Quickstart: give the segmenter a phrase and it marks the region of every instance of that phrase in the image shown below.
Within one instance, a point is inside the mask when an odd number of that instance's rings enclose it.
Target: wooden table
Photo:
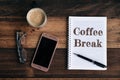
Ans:
[[[38,29],[33,28],[29,26],[25,18],[26,14],[31,7],[31,1],[33,0],[13,0],[15,1],[9,0],[1,0],[0,3],[0,58],[0,75],[1,79],[6,78],[10,80],[13,78],[17,78],[19,80],[21,80],[18,78],[26,79],[30,79],[37,78],[36,80],[40,78],[50,78],[51,80],[58,79],[62,80],[63,77],[63,79],[70,78],[78,80],[82,77],[82,80],[91,80],[92,77],[93,79],[92,80],[101,80],[101,78],[105,80],[111,80],[109,79],[116,80],[120,80],[120,28],[120,1],[118,0],[104,0],[106,1],[100,0],[93,0],[95,1],[89,0],[81,0],[76,1],[72,0],[36,0],[38,5],[38,7],[40,7],[46,11],[48,18],[47,24],[42,28]],[[108,64],[108,69],[105,71],[100,71],[80,70],[67,70],[67,31],[68,23],[67,25],[68,20],[68,16],[71,16],[69,15],[80,16],[107,16],[108,18],[107,35],[108,33],[107,40],[107,52],[108,58],[107,56]],[[49,71],[46,73],[35,69],[30,66],[30,63],[33,56],[36,45],[40,36],[42,32],[46,32],[54,35],[58,37],[59,39],[59,43],[52,63]],[[17,55],[15,39],[15,34],[16,30],[21,30],[26,32],[27,34],[26,43],[25,47],[27,50],[27,56],[28,56],[26,64],[21,64],[18,62]]]

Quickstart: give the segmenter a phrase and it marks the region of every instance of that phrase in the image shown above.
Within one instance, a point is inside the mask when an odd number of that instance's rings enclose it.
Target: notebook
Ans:
[[[107,68],[108,67],[104,67],[104,68],[93,63],[93,61],[97,61],[98,62],[106,66],[107,66],[107,17],[87,17],[73,16],[69,16],[68,23],[69,21],[68,26],[68,70],[106,70]],[[78,56],[76,56],[78,55],[81,55],[88,59],[93,60],[91,61],[87,60]],[[75,54],[76,54],[78,54],[76,55]]]

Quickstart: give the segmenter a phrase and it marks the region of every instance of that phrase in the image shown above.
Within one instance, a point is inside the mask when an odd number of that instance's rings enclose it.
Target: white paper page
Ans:
[[[101,63],[107,66],[107,42],[106,44],[107,40],[106,41],[107,37],[107,31],[106,27],[107,28],[106,24],[107,22],[107,18],[105,17],[80,17],[70,16],[69,19],[68,37],[68,69],[74,69],[91,70],[105,70],[108,68],[103,68],[96,65],[86,60],[79,57],[72,53],[76,53],[79,54],[96,61]],[[81,46],[77,47],[75,47],[75,42],[79,42]],[[100,33],[101,30],[101,35]]]

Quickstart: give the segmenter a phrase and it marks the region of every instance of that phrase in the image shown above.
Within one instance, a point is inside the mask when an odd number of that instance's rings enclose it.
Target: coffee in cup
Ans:
[[[26,18],[27,18],[27,22],[33,27],[40,28],[38,27],[43,27],[45,24],[47,20],[47,17],[45,12],[40,8],[32,8],[32,9],[28,11]]]

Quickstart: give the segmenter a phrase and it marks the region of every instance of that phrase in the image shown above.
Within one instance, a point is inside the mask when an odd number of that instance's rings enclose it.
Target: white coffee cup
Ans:
[[[26,17],[27,21],[29,24],[30,25],[33,27],[39,28],[44,26],[46,24],[47,20],[47,16],[45,12],[40,8],[33,8],[29,10]]]

